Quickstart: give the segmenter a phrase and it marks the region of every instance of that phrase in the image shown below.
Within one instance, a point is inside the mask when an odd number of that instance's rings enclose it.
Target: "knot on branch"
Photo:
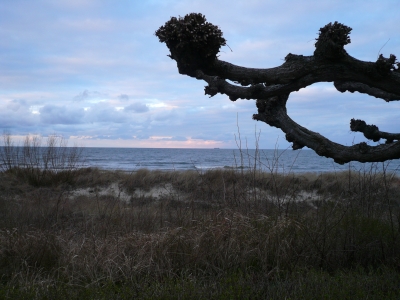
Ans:
[[[378,72],[383,75],[389,74],[390,72],[396,70],[397,72],[400,64],[398,62],[397,65],[397,70],[396,67],[396,56],[392,54],[391,53],[389,58],[382,57],[384,56],[381,54],[380,54],[378,59],[375,64]]]
[[[267,99],[256,99],[256,105],[258,109],[258,114],[253,114],[253,119],[258,121],[262,121],[274,127],[279,128],[281,127],[280,120],[280,114],[283,110],[286,114],[286,103],[289,96],[288,94],[284,95],[277,96],[271,97]]]
[[[210,98],[216,95],[219,91],[218,82],[219,84],[219,77],[217,76],[215,76],[213,80],[210,82],[208,86],[205,86],[205,95],[210,95]]]
[[[365,121],[361,120],[359,120],[351,119],[350,123],[350,127],[351,131],[356,132],[362,132],[366,138],[367,138],[376,142],[380,140],[380,135],[379,128],[375,125],[367,125]]]
[[[257,99],[256,101],[256,105],[258,109],[258,113],[270,113],[278,109],[284,108],[286,111],[286,103],[289,95],[279,95],[281,96],[277,96],[271,97],[267,99]]]
[[[333,60],[338,59],[348,54],[344,49],[344,45],[348,45],[351,41],[349,35],[352,29],[349,27],[336,21],[334,23],[330,23],[319,29],[319,37],[315,40],[317,41],[315,44],[316,50],[313,52],[316,57],[329,59]]]
[[[295,141],[294,141],[292,145],[292,149],[294,150],[298,150],[303,148],[304,146],[304,145]]]
[[[201,70],[197,70],[195,73],[197,79],[201,78],[202,79],[206,80],[208,84],[208,86],[205,86],[204,91],[205,91],[205,95],[210,95],[210,98],[214,96],[218,93],[220,92],[220,87],[223,81],[219,76],[214,76],[210,77],[211,76],[206,76]],[[209,77],[209,78],[207,81],[205,77]]]
[[[286,62],[299,61],[300,61],[305,57],[302,55],[298,55],[290,53],[284,58]]]
[[[165,42],[170,51],[170,57],[177,61],[179,72],[182,74],[194,75],[195,70],[213,62],[221,46],[226,45],[226,41],[221,30],[216,26],[211,23],[207,22],[205,16],[199,13],[192,13],[179,18],[173,17],[156,31],[155,34],[158,37],[160,42]]]
[[[350,127],[351,131],[356,132],[362,132],[366,138],[372,140],[376,142],[380,140],[381,136],[379,129],[376,125],[367,125],[365,121],[361,120],[359,120],[351,119],[350,123]]]
[[[358,132],[363,132],[367,125],[365,121],[352,118],[350,122],[350,127],[351,131]]]
[[[296,140],[295,135],[294,135],[290,133],[286,133],[285,137],[288,142],[292,142],[292,149],[295,150],[301,149],[306,145],[304,145]]]

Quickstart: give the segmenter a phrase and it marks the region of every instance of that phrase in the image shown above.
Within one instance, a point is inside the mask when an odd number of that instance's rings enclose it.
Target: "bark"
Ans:
[[[286,135],[286,139],[291,143],[294,150],[306,147],[313,149],[319,155],[332,158],[340,164],[352,161],[369,162],[378,162],[400,158],[400,134],[381,132],[376,125],[368,125],[362,120],[351,120],[350,129],[355,132],[362,132],[367,139],[376,142],[386,138],[386,143],[371,146],[364,142],[351,146],[346,146],[335,143],[323,136],[299,125],[287,115],[286,106],[290,93],[318,82],[333,82],[336,89],[340,92],[358,92],[382,99],[387,102],[400,100],[400,65],[392,53],[388,59],[380,55],[376,62],[369,62],[358,60],[347,53],[343,47],[350,42],[351,28],[337,22],[328,24],[321,29],[315,44],[316,48],[312,56],[297,55],[289,53],[281,66],[267,69],[247,68],[235,65],[218,59],[216,54],[221,46],[225,45],[226,41],[218,27],[208,23],[202,14],[190,14],[180,19],[173,18],[155,32],[161,42],[166,42],[171,52],[170,57],[177,61],[179,73],[206,81],[205,94],[212,97],[218,93],[225,94],[233,101],[240,99],[256,100],[258,113],[253,115],[253,119],[281,129]],[[178,30],[176,24],[180,24]]]

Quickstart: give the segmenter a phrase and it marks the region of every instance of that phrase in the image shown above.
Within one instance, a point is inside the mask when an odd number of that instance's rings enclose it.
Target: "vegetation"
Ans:
[[[60,136],[55,135],[51,135],[46,139],[46,143],[43,143],[43,139],[39,136],[26,136],[22,146],[15,144],[9,133],[3,133],[2,147],[0,149],[0,171],[7,173],[13,173],[19,178],[34,186],[45,186],[50,185],[54,186],[63,183],[73,183],[75,173],[83,164],[82,149],[77,147],[67,147],[67,141]]]
[[[398,299],[400,276],[400,179],[394,175],[378,171],[374,166],[365,170],[320,174],[279,174],[273,170],[261,173],[256,166],[249,171],[223,170],[172,172],[151,171],[142,169],[132,173],[83,168],[72,171],[74,180],[60,180],[62,174],[71,170],[59,170],[56,176],[39,185],[23,173],[31,174],[30,168],[6,169],[0,173],[0,298],[21,299],[190,299],[230,299],[234,298],[269,299]]]

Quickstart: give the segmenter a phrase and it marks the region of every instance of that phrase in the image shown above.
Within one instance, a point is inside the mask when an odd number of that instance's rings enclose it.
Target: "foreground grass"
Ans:
[[[86,169],[68,171],[68,181],[60,180],[62,174],[58,173],[53,183],[51,173],[46,174],[46,180],[31,182],[23,170],[0,172],[0,298],[21,299],[93,299],[180,299],[240,298],[303,299],[398,299],[400,295],[400,239],[399,178],[385,173],[378,173],[372,168],[368,170],[317,175],[313,174],[287,175],[254,171],[215,170],[204,172],[167,172],[140,170],[132,174]],[[113,189],[106,193],[101,191],[113,184]],[[150,194],[155,187],[163,193]]]
[[[257,278],[240,273],[236,274],[228,274],[224,277],[196,278],[189,276],[177,278],[164,278],[160,281],[149,277],[141,278],[135,281],[123,283],[107,282],[82,286],[73,286],[60,282],[53,285],[45,284],[37,284],[32,286],[16,287],[7,287],[0,291],[0,297],[4,299],[118,299],[336,299],[399,299],[399,286],[400,278],[399,273],[387,269],[368,272],[356,270],[332,274],[322,271],[313,271],[288,275],[282,278],[272,279],[262,275]]]

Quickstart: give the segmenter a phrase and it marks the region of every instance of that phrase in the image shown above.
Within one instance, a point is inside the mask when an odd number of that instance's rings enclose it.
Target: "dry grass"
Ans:
[[[204,171],[165,172],[142,169],[132,173],[78,167],[80,160],[78,149],[67,152],[61,140],[54,137],[48,141],[47,148],[39,149],[39,140],[26,139],[23,147],[14,147],[9,135],[3,135],[5,147],[1,148],[0,197],[0,298],[24,299],[59,298],[101,299],[118,298],[166,299],[187,298],[208,299],[212,298],[329,299],[399,299],[398,284],[400,280],[400,178],[385,171],[379,173],[376,165],[364,170],[317,174],[278,173],[275,167],[277,161],[268,162],[269,173],[260,171],[259,160],[248,157],[249,170],[219,169]]]
[[[211,170],[204,172],[168,172],[141,170],[135,173],[113,172],[94,169],[80,169],[74,174],[75,182],[65,182],[39,187],[32,186],[28,180],[11,172],[0,173],[0,267],[1,281],[4,287],[19,287],[23,290],[33,286],[40,287],[61,285],[68,287],[101,287],[105,284],[150,285],[158,291],[162,282],[180,279],[186,286],[188,278],[193,278],[195,288],[228,278],[252,282],[251,291],[265,289],[269,282],[281,283],[296,278],[298,273],[307,270],[319,270],[333,274],[347,270],[390,270],[387,274],[398,274],[400,267],[400,216],[399,203],[400,187],[398,178],[385,173],[369,172],[348,172],[317,175],[313,174],[287,175],[258,172],[236,172],[232,170]],[[114,183],[118,188],[118,192],[100,193]],[[155,188],[162,191],[154,197],[147,193]],[[87,189],[87,193],[74,196],[77,189]],[[122,192],[130,196],[128,201],[121,201]],[[292,284],[302,284],[300,278]]]

